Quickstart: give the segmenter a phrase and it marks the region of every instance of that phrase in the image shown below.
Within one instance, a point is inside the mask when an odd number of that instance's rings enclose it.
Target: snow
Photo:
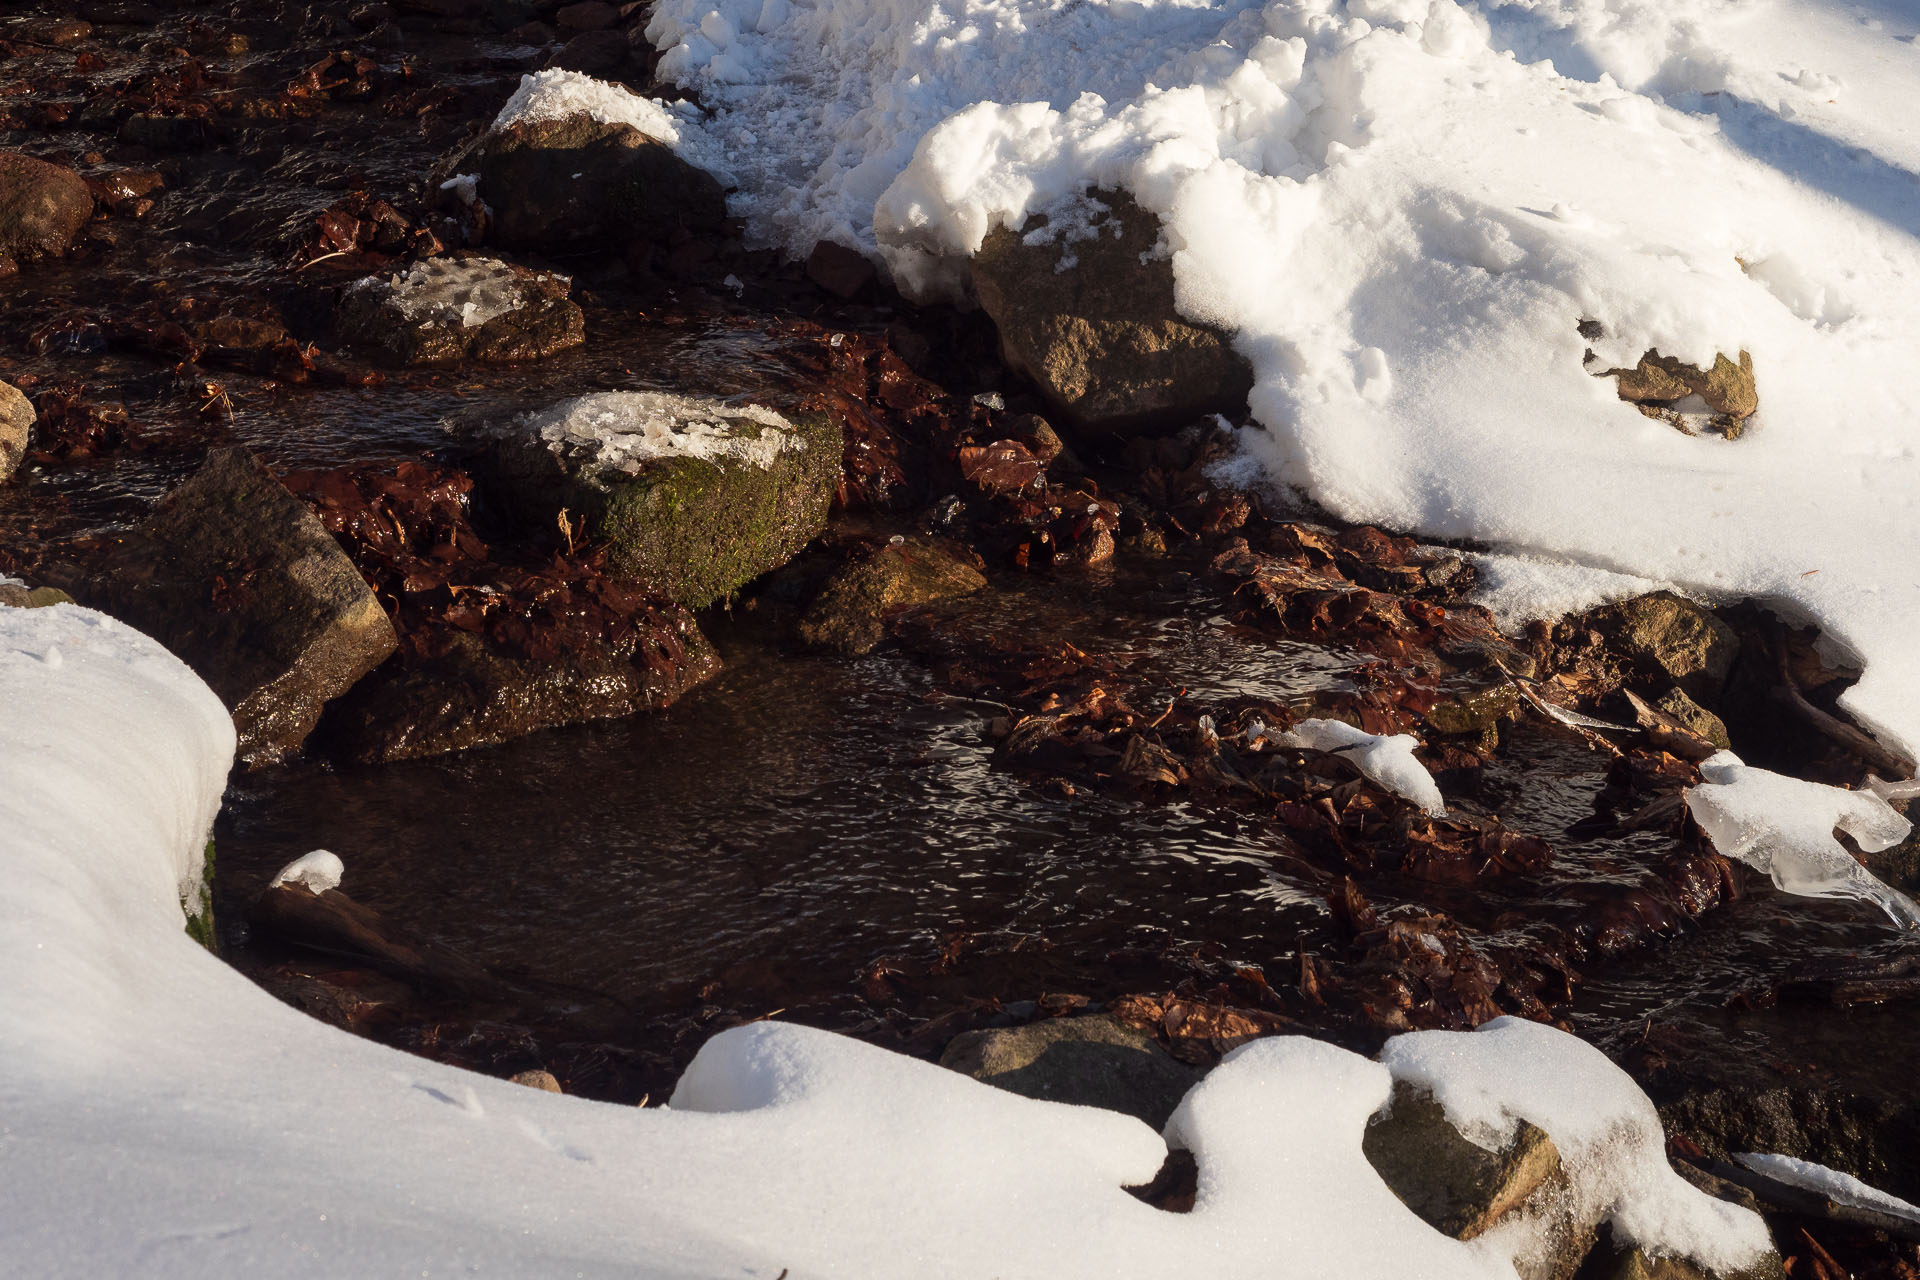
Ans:
[[[350,287],[356,292],[373,292],[406,319],[424,323],[456,324],[472,329],[533,304],[539,297],[515,268],[501,260],[488,258],[431,258],[387,277],[367,277]]]
[[[1519,555],[1481,554],[1468,558],[1479,576],[1472,599],[1490,610],[1499,626],[1514,631],[1535,620],[1550,620],[1659,591],[1673,589],[1673,584],[1608,571],[1572,561]]]
[[[1071,207],[1090,188],[1122,188],[1163,221],[1182,312],[1231,330],[1257,375],[1239,478],[1303,491],[1337,516],[1668,583],[1711,598],[1755,596],[1825,630],[1867,668],[1842,705],[1891,746],[1920,753],[1920,666],[1907,658],[1920,615],[1920,579],[1887,550],[1920,536],[1920,366],[1906,350],[1920,323],[1920,118],[1910,108],[1920,69],[1911,2],[1865,10],[1834,0],[1218,0],[969,0],[661,0],[649,23],[663,78],[698,93],[740,188],[731,205],[758,239],[802,255],[821,238],[861,246],[913,295],[953,294],[987,231]],[[1738,441],[1685,434],[1635,411],[1583,362],[1592,347],[1598,369],[1631,366],[1650,348],[1698,365],[1751,352],[1762,408]]]
[[[777,412],[763,406],[661,392],[616,391],[582,395],[525,416],[513,430],[517,433],[531,432],[556,452],[581,452],[593,468],[636,475],[648,462],[686,456],[714,462],[735,461],[764,469],[772,466],[782,452],[805,447],[789,421]]]
[[[1699,765],[1704,783],[1685,792],[1687,808],[1719,852],[1769,874],[1777,888],[1803,896],[1856,898],[1874,903],[1905,928],[1920,928],[1920,906],[1877,879],[1834,837],[1837,829],[1852,837],[1863,852],[1880,852],[1903,841],[1913,825],[1873,791],[1852,791],[1796,779],[1745,765],[1735,754],[1722,750]]]
[[[1381,787],[1412,802],[1429,815],[1445,815],[1445,803],[1428,770],[1413,755],[1422,744],[1418,738],[1410,734],[1374,735],[1339,720],[1308,718],[1282,734],[1266,734],[1267,740],[1277,745],[1339,754],[1352,761],[1361,773]]]
[[[1815,1192],[1838,1204],[1890,1214],[1920,1222],[1920,1207],[1876,1188],[1848,1174],[1817,1163],[1781,1154],[1748,1152],[1735,1154],[1734,1158],[1739,1164],[1780,1181]]]
[[[344,865],[339,857],[328,850],[317,849],[294,860],[281,869],[270,882],[270,887],[280,887],[293,884],[298,884],[317,895],[338,888],[344,875]]]
[[[1513,1280],[1503,1242],[1461,1245],[1421,1225],[1367,1169],[1359,1141],[1404,1060],[1441,1083],[1449,1104],[1537,1117],[1564,1144],[1652,1110],[1630,1086],[1565,1093],[1592,1050],[1541,1026],[1391,1042],[1383,1065],[1301,1037],[1260,1040],[1238,1050],[1186,1098],[1167,1133],[1196,1154],[1201,1182],[1192,1214],[1164,1214],[1125,1192],[1161,1167],[1167,1143],[1139,1121],[1117,1113],[1021,1098],[919,1060],[825,1032],[764,1021],[722,1032],[701,1048],[665,1110],[606,1105],[477,1076],[349,1036],[273,999],[186,937],[180,901],[192,889],[235,746],[230,719],[212,692],[156,643],[91,611],[64,605],[0,616],[0,973],[0,1255],[22,1276],[283,1277],[468,1273],[513,1277],[1036,1277],[1194,1274],[1284,1280],[1339,1273],[1367,1280],[1413,1275]],[[1595,1185],[1628,1188],[1610,1202],[1639,1238],[1731,1258],[1741,1211],[1693,1205],[1691,1188],[1649,1182],[1647,1152],[1633,1146],[1633,1168],[1617,1170],[1593,1147]]]
[[[1747,1270],[1772,1244],[1759,1216],[1696,1190],[1667,1164],[1663,1130],[1653,1105],[1627,1075],[1594,1047],[1541,1024],[1503,1016],[1472,1032],[1415,1032],[1396,1037],[1383,1048],[1381,1060],[1397,1079],[1426,1087],[1460,1130],[1492,1151],[1511,1138],[1519,1119],[1533,1124],[1551,1136],[1570,1180],[1575,1219],[1600,1216],[1611,1222],[1615,1236],[1654,1256],[1683,1253],[1722,1276]]]
[[[492,122],[493,132],[518,124],[548,122],[581,113],[600,123],[628,125],[644,136],[665,144],[690,162],[720,173],[724,170],[721,154],[702,135],[693,109],[683,104],[671,104],[641,96],[619,85],[566,69],[551,68],[523,75],[520,85]]]

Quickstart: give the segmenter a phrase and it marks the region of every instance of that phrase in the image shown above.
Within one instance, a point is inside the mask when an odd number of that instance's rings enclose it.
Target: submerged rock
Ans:
[[[766,407],[656,392],[607,392],[570,399],[491,434],[486,474],[512,507],[543,529],[562,519],[584,519],[591,535],[610,544],[612,567],[688,608],[703,608],[790,559],[822,531],[841,475],[841,430],[823,414],[801,414],[791,420]]]
[[[72,171],[18,153],[0,152],[0,258],[27,258],[63,252],[91,217],[95,203],[86,182]]]
[[[1178,426],[1213,413],[1234,414],[1243,410],[1253,381],[1251,370],[1223,332],[1182,319],[1176,308],[1171,257],[1155,252],[1160,236],[1158,220],[1121,193],[1100,191],[1083,207],[1084,225],[1061,229],[1057,238],[1044,238],[1054,229],[1042,219],[1031,220],[1021,233],[1002,227],[990,232],[970,264],[975,293],[998,329],[1004,360],[1033,380],[1071,426],[1093,434]]]
[[[886,545],[862,561],[844,566],[828,580],[798,625],[804,643],[857,656],[871,651],[885,637],[885,619],[895,610],[971,594],[985,587],[987,581],[974,566],[930,543],[919,540]]]
[[[35,411],[25,395],[8,383],[0,380],[0,482],[9,479],[23,460],[31,430],[36,420]]]
[[[1045,1019],[1019,1027],[968,1032],[955,1037],[941,1057],[941,1065],[1022,1096],[1103,1108],[1135,1116],[1159,1130],[1200,1075],[1168,1054],[1148,1033],[1109,1015]]]
[[[252,767],[277,762],[299,748],[314,727],[325,703],[343,693],[393,651],[397,641],[391,621],[352,562],[309,510],[280,484],[259,460],[240,447],[214,451],[197,474],[174,490],[152,516],[108,553],[88,590],[89,600],[153,636],[187,662],[233,711],[241,759]]]
[[[463,995],[481,994],[495,986],[483,968],[456,953],[410,938],[378,912],[360,903],[333,887],[317,893],[298,883],[269,887],[254,901],[250,918],[256,931],[287,944],[364,961],[374,968],[411,985]]]
[[[633,636],[623,643],[604,641],[544,659],[502,654],[477,635],[456,635],[446,653],[413,664],[389,666],[369,677],[330,714],[326,731],[332,749],[357,762],[372,763],[424,757],[499,743],[543,729],[663,708],[720,670],[721,661],[690,618],[679,618],[678,655],[651,653]]]
[[[583,311],[567,298],[570,282],[565,276],[531,270],[491,258],[429,259],[391,276],[367,278],[348,288],[341,299],[337,324],[344,341],[376,348],[397,364],[412,366],[463,359],[506,362],[538,359],[585,342]]]

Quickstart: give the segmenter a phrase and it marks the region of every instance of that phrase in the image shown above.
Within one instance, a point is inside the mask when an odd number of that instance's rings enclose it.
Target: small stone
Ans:
[[[1731,750],[1731,739],[1726,725],[1717,715],[1701,706],[1679,688],[1675,688],[1654,702],[1655,708],[1669,716],[1690,731],[1722,750]]]
[[[35,411],[27,397],[10,384],[0,380],[0,482],[4,482],[14,474],[23,459],[29,440],[31,430],[37,419]]]
[[[508,1079],[512,1083],[556,1094],[564,1092],[558,1080],[551,1072],[541,1069],[532,1069],[517,1073]]]
[[[368,278],[347,288],[341,298],[337,326],[344,341],[378,350],[388,360],[406,367],[465,359],[501,363],[539,359],[585,342],[584,314],[568,297],[570,279],[552,272],[538,272],[491,258],[432,258],[389,276]]]
[[[1465,1241],[1479,1236],[1562,1174],[1558,1151],[1544,1130],[1522,1121],[1511,1141],[1499,1151],[1488,1151],[1462,1136],[1430,1093],[1397,1082],[1388,1110],[1369,1125],[1363,1137],[1363,1152],[1392,1191],[1417,1215],[1443,1233]]]
[[[1741,350],[1737,363],[1722,354],[1716,354],[1712,368],[1704,370],[1651,350],[1644,355],[1634,369],[1610,369],[1600,376],[1615,376],[1620,399],[1643,404],[1667,404],[1698,394],[1713,412],[1742,420],[1756,411],[1759,404],[1751,355]]]
[[[0,152],[0,258],[24,259],[63,252],[92,216],[95,201],[86,182],[72,171],[17,153]]]
[[[1160,1130],[1200,1075],[1171,1056],[1147,1033],[1110,1015],[1050,1018],[1018,1027],[968,1032],[955,1037],[941,1057],[941,1065],[1021,1096],[1109,1109],[1136,1117]]]
[[[805,268],[808,278],[824,290],[842,299],[851,299],[876,278],[876,273],[872,263],[857,251],[830,240],[821,240],[816,243],[808,258]]]
[[[1425,716],[1426,725],[1438,732],[1448,734],[1483,734],[1496,729],[1502,722],[1513,719],[1520,710],[1520,698],[1512,685],[1500,685],[1437,703]]]
[[[929,542],[916,540],[886,545],[863,561],[843,567],[829,579],[799,624],[799,633],[804,643],[854,656],[870,652],[884,638],[887,616],[901,609],[970,594],[986,587],[986,579],[971,565]]]

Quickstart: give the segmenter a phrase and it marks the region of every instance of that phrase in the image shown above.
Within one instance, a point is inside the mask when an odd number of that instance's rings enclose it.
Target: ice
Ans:
[[[1505,1016],[1487,1023],[1474,1032],[1416,1032],[1395,1037],[1382,1049],[1381,1060],[1397,1079],[1428,1087],[1455,1125],[1490,1149],[1499,1149],[1522,1119],[1544,1130],[1553,1140],[1570,1182],[1576,1218],[1597,1217],[1611,1222],[1615,1237],[1654,1256],[1684,1254],[1723,1276],[1747,1270],[1772,1246],[1759,1215],[1701,1193],[1672,1170],[1666,1159],[1664,1134],[1653,1104],[1621,1069],[1594,1047],[1545,1025]],[[1525,1240],[1509,1241],[1519,1255],[1532,1246]]]
[[[353,290],[385,293],[402,316],[418,321],[456,321],[463,327],[479,327],[500,316],[528,306],[538,298],[514,268],[497,259],[480,258],[458,259],[433,257],[387,277],[371,277],[355,283]]]
[[[1766,872],[1781,891],[1807,896],[1857,898],[1877,905],[1902,928],[1920,928],[1920,905],[1875,878],[1836,838],[1836,830],[1851,836],[1863,852],[1877,852],[1894,846],[1908,836],[1913,825],[1873,791],[1851,791],[1796,779],[1745,765],[1733,752],[1720,751],[1699,765],[1704,782],[1684,793],[1688,809],[1719,852]]]
[[[1299,723],[1290,731],[1279,735],[1267,734],[1267,740],[1278,745],[1335,753],[1349,759],[1370,781],[1418,806],[1424,812],[1437,816],[1446,814],[1444,801],[1428,770],[1412,754],[1422,743],[1411,734],[1373,735],[1339,720],[1309,719]]]
[[[581,453],[599,468],[632,473],[651,460],[678,457],[737,461],[763,468],[771,467],[782,452],[801,446],[791,423],[776,411],[759,405],[737,404],[661,392],[615,391],[578,396],[523,417],[511,430],[516,434],[531,432],[555,450]]]
[[[1336,516],[1666,584],[1709,598],[1761,597],[1834,637],[1867,668],[1841,705],[1892,747],[1920,753],[1920,665],[1908,656],[1920,619],[1920,582],[1883,549],[1920,542],[1920,367],[1906,348],[1920,327],[1920,116],[1911,110],[1920,64],[1910,6],[1883,30],[1860,23],[1840,0],[1224,0],[1220,3],[877,0],[661,0],[648,25],[665,78],[698,94],[740,187],[730,202],[754,238],[802,256],[821,238],[862,247],[911,294],[964,293],[967,259],[991,228],[1070,208],[1089,188],[1123,188],[1163,222],[1182,312],[1230,330],[1257,373],[1241,476],[1305,494]],[[1626,405],[1582,358],[1591,347],[1597,369],[1632,366],[1649,348],[1697,364],[1750,351],[1763,407],[1738,441],[1687,435]]]
[[[0,613],[0,1058],[5,1159],[0,1159],[0,1243],[10,1273],[38,1276],[320,1277],[433,1274],[662,1280],[720,1276],[1052,1280],[1193,1274],[1211,1280],[1399,1280],[1406,1275],[1513,1280],[1514,1238],[1458,1243],[1423,1225],[1388,1192],[1362,1156],[1360,1135],[1400,1068],[1394,1040],[1382,1065],[1299,1036],[1240,1047],[1183,1102],[1167,1134],[1196,1153],[1201,1177],[1193,1213],[1162,1213],[1123,1189],[1151,1179],[1168,1154],[1164,1139],[1128,1115],[1019,1097],[918,1059],[806,1027],[764,1021],[722,1032],[704,1044],[665,1109],[604,1105],[474,1075],[349,1035],[276,1000],[185,936],[180,895],[194,881],[234,753],[232,722],[217,697],[158,644],[98,614],[64,605]],[[1574,1089],[1586,1108],[1651,1108],[1634,1091],[1577,1086],[1567,1066],[1595,1053],[1553,1029],[1525,1025],[1523,1031],[1455,1037],[1485,1051],[1405,1055],[1482,1113],[1525,1114],[1593,1163],[1592,1186],[1632,1186],[1615,1215],[1641,1234],[1725,1259],[1738,1210],[1698,1211],[1691,1188],[1637,1183],[1533,1098]]]
[[[1775,1179],[1816,1192],[1835,1203],[1895,1215],[1920,1223],[1920,1207],[1872,1186],[1848,1174],[1811,1161],[1779,1154],[1746,1152],[1734,1154],[1734,1158],[1738,1163]]]
[[[328,850],[316,849],[287,864],[271,880],[270,887],[299,884],[315,895],[339,888],[345,869],[340,858]]]

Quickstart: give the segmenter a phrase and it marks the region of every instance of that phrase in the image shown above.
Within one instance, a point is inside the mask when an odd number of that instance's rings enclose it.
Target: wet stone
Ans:
[[[27,258],[63,252],[92,216],[95,201],[85,181],[72,171],[27,156],[9,152],[0,152],[0,258]]]
[[[146,522],[106,553],[99,570],[87,583],[88,600],[154,636],[188,663],[223,700],[234,714],[241,759],[251,766],[275,763],[299,749],[319,719],[323,707],[385,659],[397,645],[393,626],[364,579],[320,522],[245,449],[215,450],[198,473],[175,490]]]
[[[970,264],[978,300],[997,326],[1004,360],[1034,381],[1065,422],[1085,434],[1179,427],[1213,413],[1241,413],[1252,385],[1251,367],[1233,350],[1226,334],[1182,319],[1175,306],[1172,260],[1152,255],[1159,236],[1158,220],[1121,193],[1098,191],[1084,210],[1086,227],[1062,230],[1059,242],[1027,242],[1046,222],[1034,221],[1018,232],[1002,227],[990,232]],[[1077,262],[1068,270],[1055,269],[1069,255]]]
[[[26,396],[10,384],[0,380],[0,483],[13,476],[24,456],[31,430],[36,420],[36,413]]]
[[[904,608],[972,594],[986,586],[986,579],[971,564],[929,542],[918,540],[886,545],[866,559],[843,567],[830,578],[798,625],[804,643],[856,656],[869,652],[884,639],[887,616]]]
[[[807,260],[805,268],[808,278],[821,288],[839,298],[851,299],[876,278],[875,268],[862,253],[833,241],[823,240],[816,243]]]
[[[1370,1124],[1363,1138],[1364,1153],[1385,1182],[1408,1207],[1437,1230],[1466,1241],[1479,1236],[1562,1174],[1558,1152],[1545,1132],[1522,1121],[1513,1139],[1499,1151],[1489,1151],[1470,1141],[1456,1129],[1432,1094],[1396,1083],[1388,1111]]]
[[[1590,616],[1593,624],[1620,654],[1640,668],[1644,674],[1677,684],[1692,696],[1711,698],[1724,686],[1740,644],[1736,631],[1704,607],[1667,592],[1659,592],[1602,608]]]
[[[554,273],[539,272],[491,258],[432,258],[389,276],[367,278],[349,287],[342,296],[337,321],[340,336],[349,343],[376,349],[390,361],[407,367],[464,359],[498,363],[538,359],[581,344],[585,338],[583,312],[568,297],[570,279]]]
[[[1652,706],[1721,750],[1731,750],[1731,740],[1727,727],[1720,717],[1702,707],[1683,691],[1676,687],[1655,701]]]
[[[1157,1130],[1161,1129],[1200,1074],[1174,1059],[1149,1034],[1110,1015],[1048,1019],[1018,1027],[962,1033],[951,1042],[941,1058],[941,1065],[1022,1096],[1118,1111],[1139,1118]]]

